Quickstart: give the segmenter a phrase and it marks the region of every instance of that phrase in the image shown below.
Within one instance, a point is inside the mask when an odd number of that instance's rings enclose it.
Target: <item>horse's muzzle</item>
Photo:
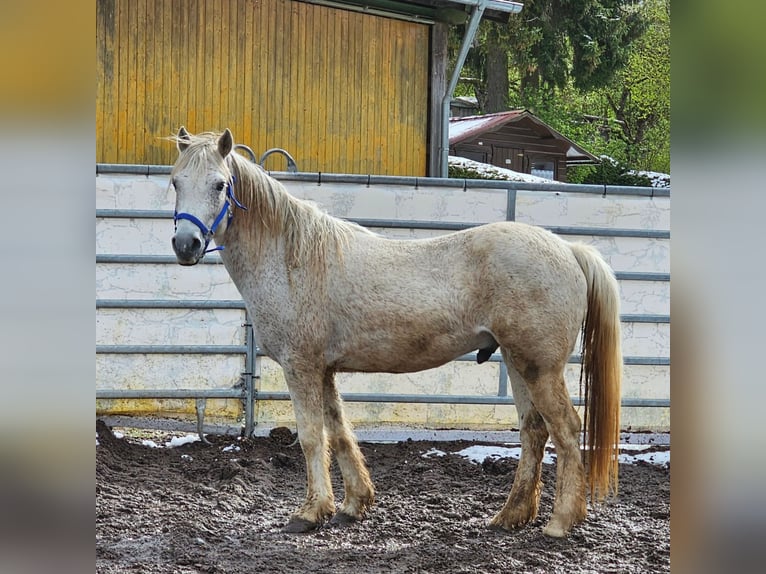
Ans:
[[[179,264],[188,266],[197,264],[203,256],[205,251],[205,243],[200,232],[196,228],[192,229],[183,229],[179,224],[179,228],[171,239],[172,246],[177,258]]]

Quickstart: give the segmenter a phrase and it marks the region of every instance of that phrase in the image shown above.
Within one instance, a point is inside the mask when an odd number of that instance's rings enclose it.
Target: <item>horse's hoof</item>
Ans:
[[[349,526],[361,520],[352,515],[342,512],[338,512],[329,522],[330,527],[337,527],[341,528]]]
[[[566,538],[567,532],[560,524],[554,523],[552,519],[543,529],[542,531],[544,535],[554,538]]]
[[[319,523],[310,521],[299,517],[292,517],[286,525],[282,529],[283,532],[293,534],[301,534],[311,532],[317,530],[320,525]]]

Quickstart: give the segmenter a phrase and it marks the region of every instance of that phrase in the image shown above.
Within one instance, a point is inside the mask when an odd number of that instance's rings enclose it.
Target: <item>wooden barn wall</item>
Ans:
[[[176,154],[173,144],[163,139],[184,125],[192,132],[231,129],[237,142],[248,144],[258,155],[271,147],[282,147],[294,155],[300,171],[425,176],[427,143],[429,26],[287,0],[97,0],[97,163],[173,164]],[[275,154],[266,161],[267,169],[285,169],[285,159]]]

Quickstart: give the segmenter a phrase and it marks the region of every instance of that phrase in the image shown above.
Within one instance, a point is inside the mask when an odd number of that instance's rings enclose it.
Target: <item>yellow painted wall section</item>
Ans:
[[[97,162],[108,163],[172,164],[176,157],[175,146],[162,138],[174,134],[182,124],[193,133],[231,128],[236,141],[250,146],[258,155],[273,147],[285,148],[295,157],[299,171],[424,176],[426,171],[429,26],[288,0],[101,0],[97,1],[97,81],[96,114]],[[285,160],[276,154],[266,161],[266,169],[285,170]]]

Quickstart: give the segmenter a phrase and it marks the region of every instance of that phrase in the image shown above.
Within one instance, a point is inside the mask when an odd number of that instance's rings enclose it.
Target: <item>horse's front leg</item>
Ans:
[[[293,515],[284,528],[285,532],[297,533],[308,532],[321,526],[335,511],[334,500],[329,470],[330,464],[330,455],[324,428],[322,383],[324,370],[311,368],[304,365],[283,367],[295,412],[299,441],[306,460],[307,482],[307,492],[305,502]]]

